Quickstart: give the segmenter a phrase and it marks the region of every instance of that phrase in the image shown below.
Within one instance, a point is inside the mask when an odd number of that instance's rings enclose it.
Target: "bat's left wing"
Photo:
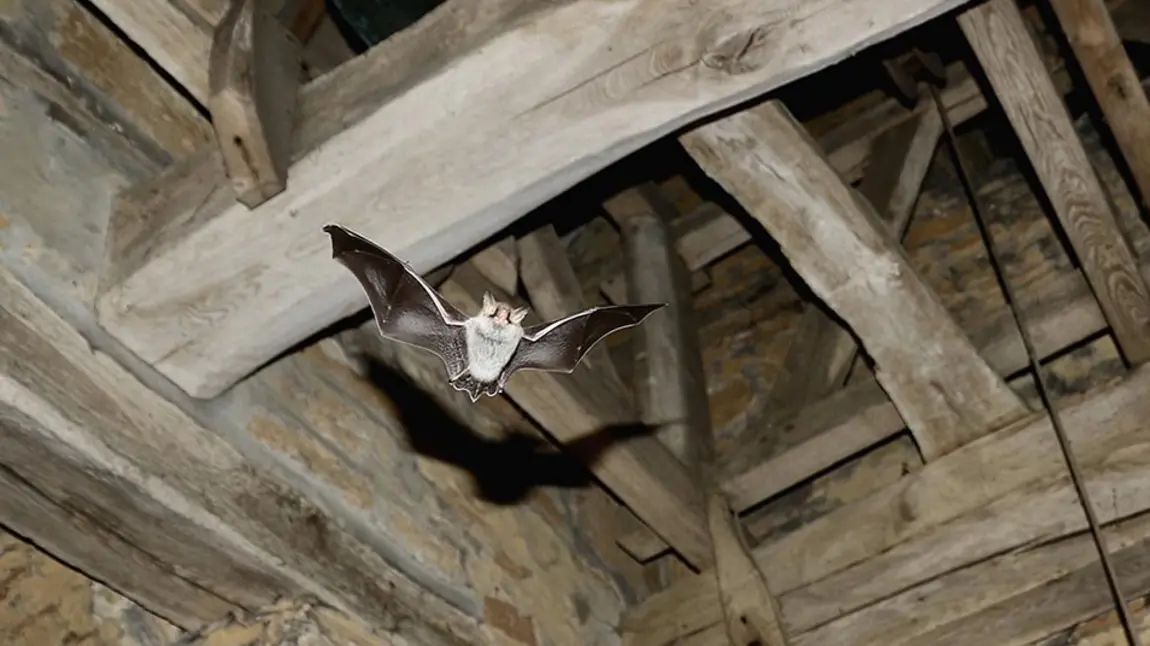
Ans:
[[[662,308],[665,304],[647,305],[624,305],[596,307],[560,320],[537,325],[527,328],[515,354],[505,367],[501,380],[505,382],[516,370],[538,370],[571,373],[592,347],[610,333],[638,325],[653,312]]]

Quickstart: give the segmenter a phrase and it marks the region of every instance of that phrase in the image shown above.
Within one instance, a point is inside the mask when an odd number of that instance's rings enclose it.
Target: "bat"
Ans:
[[[494,396],[501,394],[511,375],[520,370],[532,370],[571,373],[591,348],[610,333],[639,325],[652,313],[667,304],[624,305],[596,307],[556,320],[523,328],[521,324],[529,310],[525,307],[513,307],[484,292],[480,312],[469,318],[450,304],[404,261],[367,239],[339,225],[329,224],[322,229],[331,237],[333,257],[353,274],[366,294],[379,332],[383,337],[417,347],[437,355],[445,364],[449,383],[457,390],[466,392],[474,404],[481,395]]]

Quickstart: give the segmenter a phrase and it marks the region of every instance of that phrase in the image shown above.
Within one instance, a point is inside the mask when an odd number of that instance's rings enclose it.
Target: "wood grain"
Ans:
[[[304,87],[289,188],[249,214],[220,179],[218,156],[200,156],[197,168],[177,171],[137,193],[151,196],[153,226],[147,235],[117,242],[98,310],[102,326],[134,352],[194,397],[210,398],[299,340],[365,305],[362,289],[330,257],[321,227],[333,220],[375,239],[424,272],[447,261],[603,167],[693,121],[838,62],[860,50],[963,4],[965,0],[774,0],[769,4],[736,0],[704,5],[688,0],[655,6],[643,0],[602,3],[584,0],[527,7],[519,0],[478,4],[471,0],[451,0],[371,51]],[[346,104],[352,96],[364,99],[353,111]],[[247,240],[265,240],[256,255]]]
[[[300,73],[301,48],[295,38],[259,0],[234,0],[214,31],[209,68],[209,90],[208,105],[217,139],[233,190],[238,200],[249,208],[254,208],[285,188],[289,166]]]
[[[926,461],[933,460],[1026,414],[1026,406],[978,354],[975,347],[913,267],[872,208],[851,191],[805,131],[779,102],[773,101],[712,123],[681,136],[681,141],[703,170],[733,195],[776,240],[797,273],[855,332],[876,364],[876,376],[913,433]]]
[[[1014,0],[991,0],[959,15],[958,21],[1035,170],[1110,325],[1126,360],[1136,365],[1150,358],[1150,290],[1138,271],[1137,260],[1117,224],[1109,197],[1101,184],[1029,33]]]

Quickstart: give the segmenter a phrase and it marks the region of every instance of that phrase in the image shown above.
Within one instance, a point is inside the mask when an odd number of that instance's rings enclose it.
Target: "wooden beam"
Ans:
[[[874,141],[872,159],[858,189],[860,196],[868,202],[881,217],[892,239],[900,244],[905,234],[922,185],[943,131],[942,121],[936,109],[932,110],[933,100],[929,97],[924,100],[931,105],[916,111],[916,117],[889,130]],[[777,379],[769,394],[770,408],[778,419],[784,419],[805,406],[826,396],[844,384],[858,351],[854,337],[821,309],[808,303],[795,331],[796,337],[784,361],[784,374]]]
[[[1139,191],[1143,207],[1150,206],[1150,103],[1116,30],[1115,22],[1103,0],[1052,0],[1051,4],[1109,127],[1129,167]]]
[[[710,564],[711,548],[703,513],[703,501],[700,491],[681,463],[653,436],[639,436],[631,439],[602,455],[591,467],[598,478],[647,525],[652,528],[689,563],[698,568]],[[520,373],[509,380],[504,393],[561,444],[601,429],[636,423],[629,411],[623,393],[596,380],[590,371],[578,369],[570,375],[544,372]],[[469,262],[460,266],[439,288],[443,296],[462,311],[478,311],[484,290],[489,291],[505,302],[518,301],[482,278]],[[539,320],[533,313],[529,313],[524,325]]]
[[[824,68],[867,47],[964,4],[967,0],[853,0],[832,10],[801,0],[775,0],[768,4],[738,0],[706,5],[680,0],[653,10],[645,0],[625,0],[607,5],[591,0],[527,7],[517,0],[479,6],[472,0],[451,0],[371,51],[304,87],[289,188],[252,212],[234,203],[217,155],[208,152],[144,190],[152,206],[145,235],[129,215],[116,215],[111,234],[113,253],[98,308],[101,326],[195,398],[211,397],[297,341],[365,305],[362,289],[328,255],[321,227],[335,220],[378,240],[421,272],[442,264],[603,167],[697,119]],[[788,16],[788,30],[774,29],[780,15]],[[564,47],[545,34],[563,34]],[[252,239],[265,242],[253,252]]]
[[[864,630],[855,638],[849,622],[855,614],[870,613],[875,622],[887,620],[883,632],[918,634],[932,630],[936,615],[950,623],[1041,585],[1045,579],[971,566],[1000,555],[1018,555],[1086,529],[1085,518],[1075,496],[1048,416],[1037,412],[1026,419],[966,445],[860,501],[847,505],[780,539],[754,548],[753,554],[759,566],[772,573],[772,591],[779,596],[785,626],[797,644],[934,644],[931,640],[874,639],[875,634]],[[1150,371],[1143,366],[1116,384],[1099,389],[1061,410],[1066,427],[1091,489],[1108,492],[1104,503],[1098,496],[1100,522],[1107,523],[1150,509],[1150,494],[1144,486],[1145,455],[1141,448],[1150,436],[1150,404],[1144,393],[1150,385]],[[630,611],[620,626],[631,646],[662,646],[692,634],[692,646],[723,646],[722,615],[713,578],[704,572],[653,595]],[[896,615],[879,603],[898,595],[908,611]],[[1042,576],[1061,576],[1071,564],[1047,558],[1057,571]],[[1002,586],[987,594],[987,577]]]
[[[0,487],[0,521],[33,538],[58,558],[86,572],[105,575],[110,586],[167,619],[190,629],[218,619],[221,607],[254,609],[282,597],[313,596],[374,626],[396,628],[413,642],[458,646],[480,642],[478,622],[393,567],[372,547],[339,525],[302,492],[256,468],[216,431],[208,430],[139,381],[106,354],[94,348],[6,270],[0,268]],[[56,535],[55,529],[75,521],[90,530],[82,535]]]
[[[774,100],[682,135],[681,141],[700,166],[729,192],[769,231],[808,286],[850,325],[876,363],[876,376],[915,436],[925,460],[931,461],[1025,414],[1027,408],[988,365],[914,268],[868,203],[857,198],[818,149],[811,138],[782,105]]]
[[[485,278],[493,283],[502,290],[509,293],[515,293],[518,289],[520,277],[519,262],[519,245],[513,235],[501,239],[490,246],[479,251],[469,260],[475,268]],[[524,277],[525,281],[535,278],[529,270]],[[543,314],[543,318],[551,318],[550,314]],[[573,313],[569,312],[562,315]]]
[[[702,467],[711,463],[713,441],[701,354],[694,321],[691,292],[686,268],[675,251],[669,222],[675,217],[675,209],[659,192],[657,187],[648,183],[619,193],[605,202],[603,207],[622,229],[627,268],[628,300],[635,303],[668,303],[667,307],[651,315],[631,336],[635,359],[635,387],[638,409],[643,421],[660,427],[660,438],[702,483]]]
[[[208,62],[211,56],[212,30],[219,18],[210,23],[204,12],[186,13],[179,4],[170,0],[154,0],[147,2],[137,2],[133,0],[93,0],[92,4],[123,32],[197,101],[206,106],[210,95]],[[193,0],[192,5],[202,4]]]
[[[300,72],[300,46],[291,33],[281,25],[261,0],[232,0],[231,6],[215,29],[209,68],[210,89],[208,105],[225,166],[237,199],[249,208],[254,208],[283,190],[287,181]]]
[[[1085,149],[1054,86],[1014,0],[991,0],[959,15],[958,22],[984,70],[1044,188],[1110,324],[1123,355],[1133,365],[1150,359],[1150,290],[1138,271],[1136,258],[1119,228],[1108,196],[1088,158]]]

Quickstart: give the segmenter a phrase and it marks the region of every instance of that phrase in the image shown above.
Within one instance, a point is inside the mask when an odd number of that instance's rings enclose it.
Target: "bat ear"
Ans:
[[[490,292],[485,290],[482,299],[482,313],[489,315],[494,314],[496,304],[496,300]]]
[[[526,316],[528,312],[528,307],[524,306],[525,307],[520,307],[513,310],[510,315],[509,318],[511,322],[517,324],[521,323]]]

